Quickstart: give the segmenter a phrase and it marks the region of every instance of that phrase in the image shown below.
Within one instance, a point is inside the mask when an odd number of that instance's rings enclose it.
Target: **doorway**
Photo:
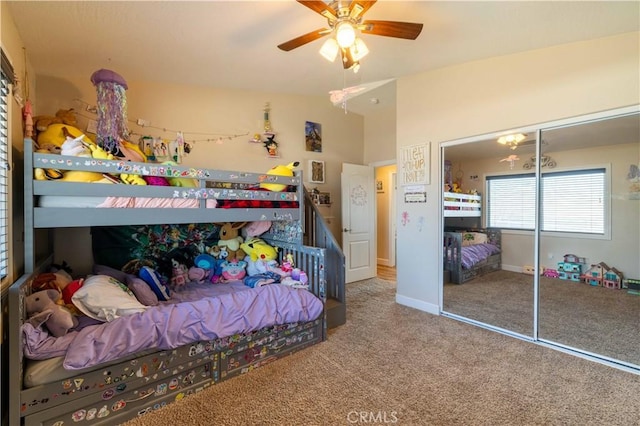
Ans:
[[[384,268],[395,268],[396,262],[396,206],[395,202],[396,188],[396,181],[397,165],[394,163],[375,166],[376,210],[377,254],[377,265]]]

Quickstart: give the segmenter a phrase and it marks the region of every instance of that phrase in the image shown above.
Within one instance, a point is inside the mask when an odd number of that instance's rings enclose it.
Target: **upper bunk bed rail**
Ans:
[[[250,172],[230,171],[125,161],[120,159],[112,160],[45,154],[34,152],[34,141],[25,138],[25,218],[33,228],[100,226],[148,224],[243,221],[258,220],[276,220],[287,221],[300,220],[303,215],[302,202],[303,198],[302,172],[296,171],[293,176],[281,176]],[[37,168],[94,172],[112,175],[124,173],[132,175],[195,179],[198,183],[198,187],[107,184],[37,180],[33,177]],[[95,205],[80,206],[48,204],[40,206],[39,202],[42,196],[75,197],[70,200],[86,197],[101,198],[122,197],[172,200],[171,208],[159,207],[113,207],[87,208]],[[256,189],[263,183],[284,185],[295,190],[278,192]],[[245,202],[231,205],[220,206],[222,200]],[[188,206],[178,201],[189,200]]]
[[[444,217],[481,217],[481,196],[478,194],[468,194],[452,192],[444,192],[443,196],[444,202]]]

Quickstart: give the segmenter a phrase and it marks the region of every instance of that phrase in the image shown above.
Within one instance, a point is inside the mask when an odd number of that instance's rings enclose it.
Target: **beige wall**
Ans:
[[[441,188],[440,183],[439,142],[451,140],[601,111],[640,103],[640,53],[639,32],[564,45],[468,63],[405,78],[398,80],[397,127],[397,148],[431,141],[430,183],[427,187],[427,204],[405,204],[397,197],[398,218],[404,213],[409,220],[404,222],[398,220],[398,283],[397,300],[401,303],[434,313],[439,313],[440,295],[441,242],[439,236],[441,222],[434,219],[441,217],[439,202]],[[424,261],[416,262],[414,257],[417,252]]]
[[[241,171],[266,171],[274,165],[300,161],[302,170],[307,174],[308,159],[325,160],[326,173],[324,184],[306,184],[332,194],[333,205],[319,209],[324,216],[332,218],[329,225],[337,240],[341,241],[340,173],[342,162],[362,164],[364,148],[363,117],[356,114],[344,114],[343,110],[333,106],[326,98],[179,85],[169,85],[150,82],[128,81],[127,99],[129,120],[135,122],[139,119],[150,120],[150,126],[183,131],[187,140],[212,138],[212,141],[195,141],[191,153],[185,157],[183,165]],[[87,120],[96,116],[86,111],[86,104],[95,105],[96,92],[88,77],[78,80],[62,80],[41,75],[37,81],[40,113],[52,114],[60,108],[75,107],[78,111],[80,127],[84,128]],[[270,102],[271,108],[270,120],[278,142],[280,159],[269,158],[263,145],[248,142],[254,133],[262,131],[264,102]],[[306,120],[322,124],[323,153],[305,151],[304,126]],[[135,132],[170,138],[176,135],[172,132],[163,132],[150,127],[142,128],[132,123],[129,129]],[[223,139],[223,144],[216,144],[214,135],[243,135],[230,139]],[[211,135],[193,135],[188,132],[206,133]],[[79,265],[86,262],[79,259]]]
[[[365,144],[364,151],[364,163],[369,164],[396,159],[396,110],[395,105],[380,109],[377,109],[366,115],[364,129]]]

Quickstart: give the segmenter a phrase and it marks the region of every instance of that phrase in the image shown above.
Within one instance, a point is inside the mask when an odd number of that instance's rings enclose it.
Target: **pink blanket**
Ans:
[[[135,197],[107,197],[105,201],[97,206],[101,208],[199,208],[200,199],[190,198],[157,198]],[[215,199],[208,199],[206,202],[206,208],[215,208],[217,203]]]

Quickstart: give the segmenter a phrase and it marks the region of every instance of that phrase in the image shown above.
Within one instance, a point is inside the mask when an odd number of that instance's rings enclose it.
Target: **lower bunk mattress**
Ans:
[[[147,412],[225,379],[245,372],[299,349],[322,341],[324,333],[323,303],[309,291],[276,284],[251,289],[238,280],[216,285],[191,283],[174,292],[170,300],[159,305],[149,307],[142,312],[121,316],[109,322],[97,323],[89,321],[64,336],[56,337],[49,335],[43,327],[24,322],[21,329],[24,356],[28,359],[23,371],[23,387],[20,397],[20,412],[25,424],[50,425],[70,424],[81,421],[90,424],[114,424]]]

